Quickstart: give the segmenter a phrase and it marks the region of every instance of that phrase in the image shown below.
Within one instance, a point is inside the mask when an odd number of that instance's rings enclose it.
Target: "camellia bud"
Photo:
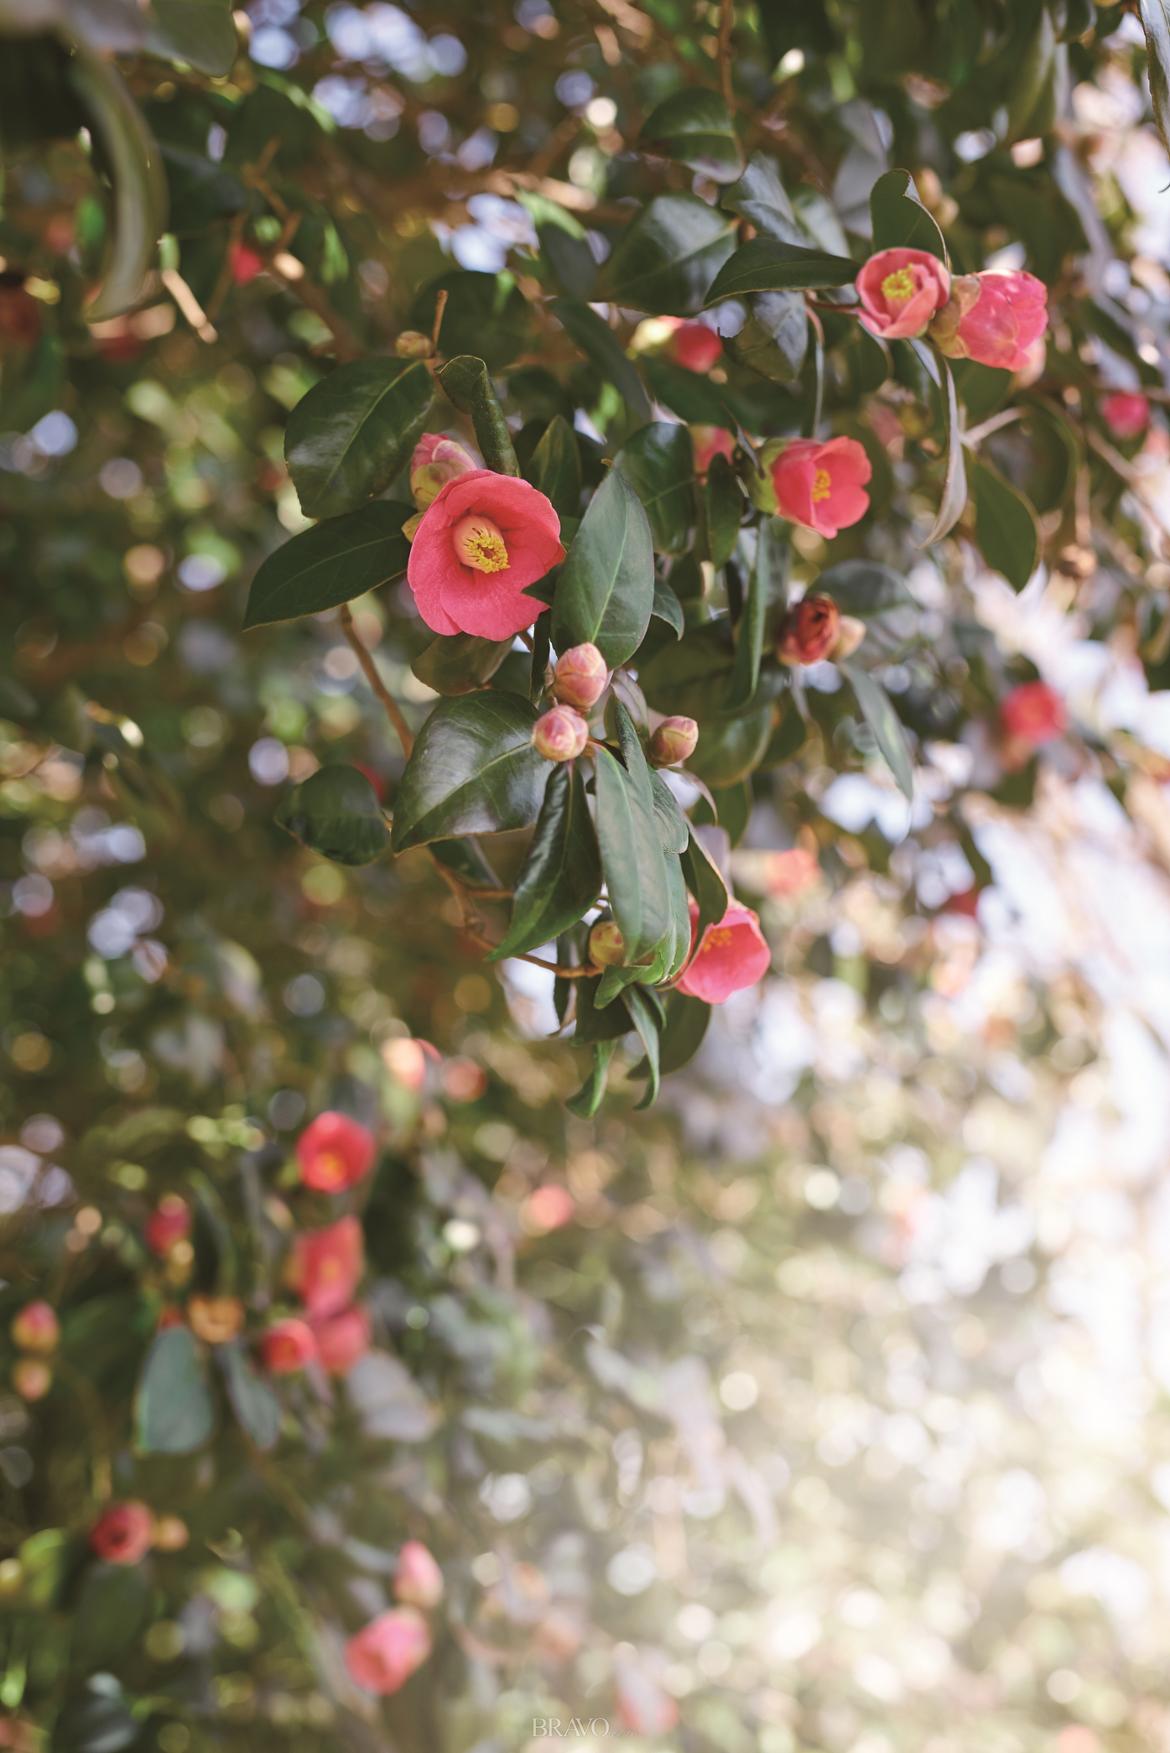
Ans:
[[[841,614],[838,624],[838,636],[830,654],[834,662],[843,662],[857,650],[865,639],[867,630],[865,622],[856,617]]]
[[[242,1329],[245,1313],[243,1304],[238,1297],[198,1295],[192,1297],[187,1304],[187,1320],[192,1331],[201,1339],[210,1344],[224,1344],[235,1338]]]
[[[588,726],[584,718],[572,707],[558,704],[542,714],[533,728],[532,742],[538,753],[548,760],[559,762],[573,760],[582,753],[588,740]]]
[[[59,1324],[55,1312],[47,1302],[40,1300],[31,1302],[19,1311],[12,1321],[10,1330],[13,1341],[21,1350],[47,1355],[56,1349],[59,1339]]]
[[[696,748],[699,738],[699,728],[692,718],[684,716],[672,716],[666,718],[657,726],[650,739],[648,750],[650,761],[656,766],[676,766],[688,760]]]
[[[430,357],[434,350],[430,338],[421,332],[413,330],[405,330],[399,334],[394,344],[395,353],[400,357],[411,359],[424,359]]]
[[[621,966],[625,959],[625,939],[615,920],[607,919],[598,922],[592,927],[588,942],[588,952],[591,964],[600,967]]]
[[[567,650],[558,658],[555,668],[552,692],[557,701],[572,707],[588,709],[594,705],[603,693],[608,681],[609,673],[605,660],[596,645],[587,642]]]
[[[444,1595],[444,1580],[440,1567],[426,1546],[418,1540],[408,1540],[402,1545],[394,1578],[394,1595],[399,1602],[425,1610],[435,1607]]]
[[[410,488],[418,511],[425,511],[449,482],[461,476],[478,470],[479,466],[471,455],[460,443],[441,434],[427,433],[418,442],[412,456],[410,468]]]
[[[841,616],[836,603],[829,597],[812,595],[802,599],[788,611],[781,626],[777,655],[781,662],[792,665],[811,665],[827,659],[834,651],[840,630]]]
[[[26,1401],[33,1402],[45,1398],[52,1385],[52,1372],[48,1364],[38,1358],[22,1357],[14,1364],[12,1372],[12,1385],[17,1394]]]

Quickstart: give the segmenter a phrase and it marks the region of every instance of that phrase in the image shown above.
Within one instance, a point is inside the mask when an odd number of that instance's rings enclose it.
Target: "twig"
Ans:
[[[447,288],[442,288],[437,292],[434,317],[431,335],[432,353],[438,353],[439,339],[449,295]]]
[[[396,733],[405,757],[410,758],[414,742],[413,734],[400,707],[383,682],[371,654],[358,635],[349,605],[344,603],[339,611],[339,622],[344,636],[353,651],[366,678],[383,707]]]
[[[731,58],[732,36],[734,24],[734,0],[721,0],[721,6],[718,45],[718,55],[722,93],[729,112],[734,108],[734,99]]]

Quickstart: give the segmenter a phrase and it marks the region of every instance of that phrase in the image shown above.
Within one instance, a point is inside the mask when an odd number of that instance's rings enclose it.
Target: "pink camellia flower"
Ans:
[[[777,654],[780,661],[790,665],[808,665],[818,663],[830,657],[837,645],[842,617],[835,601],[829,597],[813,594],[804,597],[787,611],[780,625]]]
[[[348,1673],[356,1685],[366,1691],[385,1696],[398,1691],[429,1656],[432,1647],[430,1630],[424,1618],[413,1607],[403,1606],[385,1612],[348,1640],[345,1650],[345,1660]]]
[[[696,477],[705,479],[716,456],[721,455],[729,461],[733,458],[735,446],[734,435],[728,430],[712,426],[699,426],[691,427]]]
[[[330,1374],[345,1375],[368,1352],[371,1341],[371,1324],[369,1315],[365,1308],[356,1305],[315,1324],[314,1330],[319,1360]]]
[[[589,730],[586,720],[573,707],[557,704],[542,714],[533,726],[532,743],[538,753],[550,761],[561,762],[575,759],[582,753],[588,740]]]
[[[1126,392],[1118,391],[1110,394],[1102,399],[1099,409],[1114,438],[1124,441],[1136,438],[1146,430],[1150,417],[1150,403],[1146,396],[1138,392]]]
[[[364,1267],[364,1242],[360,1224],[356,1216],[347,1216],[324,1228],[298,1236],[294,1245],[291,1277],[311,1319],[317,1320],[340,1313],[351,1304]]]
[[[144,1238],[148,1247],[156,1256],[165,1257],[177,1243],[186,1239],[190,1234],[192,1223],[190,1208],[182,1196],[173,1193],[165,1195],[147,1220],[144,1230]]]
[[[1025,370],[1031,362],[1035,345],[1047,328],[1047,287],[1033,275],[1024,271],[1008,272],[988,271],[952,279],[950,298],[931,323],[930,334],[945,355],[1015,372]]]
[[[442,1598],[444,1591],[444,1582],[441,1569],[429,1550],[421,1541],[411,1539],[405,1542],[400,1551],[394,1578],[394,1592],[396,1600],[403,1604],[426,1610],[434,1608]]]
[[[800,894],[818,882],[821,874],[818,860],[812,851],[802,846],[773,852],[768,855],[766,883],[770,893],[778,897],[790,898]]]
[[[556,661],[552,691],[557,701],[571,707],[587,709],[595,705],[608,684],[609,670],[604,658],[596,645],[590,641],[565,650]]]
[[[354,1186],[368,1175],[376,1156],[376,1144],[373,1134],[364,1126],[347,1115],[334,1111],[325,1111],[316,1117],[298,1139],[296,1149],[302,1182],[311,1189],[327,1192],[338,1192]]]
[[[869,258],[857,276],[855,284],[862,306],[861,323],[872,335],[885,339],[915,337],[923,334],[937,311],[946,303],[950,288],[950,275],[943,263],[929,252],[908,248],[890,248],[878,252]]]
[[[667,355],[683,368],[696,373],[706,373],[716,364],[722,355],[723,348],[720,336],[711,328],[700,322],[681,319],[662,319],[670,322],[672,329],[666,348]]]
[[[757,913],[733,899],[721,921],[707,927],[677,983],[680,992],[710,1003],[721,1003],[735,992],[758,982],[770,966],[771,952],[761,932]],[[691,902],[692,932],[697,928],[698,908]]]
[[[1061,696],[1047,683],[1037,680],[1017,685],[1000,703],[1000,717],[1003,731],[1010,741],[1029,749],[1036,749],[1062,736],[1067,728],[1067,712]]]
[[[787,442],[771,462],[771,482],[779,514],[830,539],[865,516],[870,500],[864,489],[872,474],[871,464],[863,446],[853,438],[839,437],[823,443],[812,439]]]
[[[575,1215],[576,1203],[572,1194],[566,1187],[556,1183],[548,1183],[534,1189],[524,1201],[521,1211],[521,1221],[526,1232],[535,1235],[545,1235],[567,1224]]]
[[[436,633],[450,635],[463,632],[495,640],[509,638],[532,625],[547,606],[525,592],[564,558],[558,513],[545,495],[521,479],[480,468],[448,482],[423,514],[412,542],[406,577],[423,621]]]
[[[419,440],[412,454],[409,475],[411,492],[418,510],[423,511],[431,504],[446,484],[462,475],[478,471],[480,466],[462,444],[441,434],[427,433]]]
[[[43,1300],[36,1300],[25,1305],[14,1317],[10,1328],[11,1336],[16,1346],[24,1351],[46,1355],[52,1353],[58,1345],[60,1332],[58,1317],[49,1303]]]
[[[130,1566],[139,1563],[151,1547],[153,1535],[153,1516],[148,1507],[139,1500],[128,1500],[110,1505],[94,1524],[89,1533],[89,1545],[96,1555],[107,1563]]]
[[[290,1317],[274,1323],[262,1336],[260,1349],[263,1362],[270,1373],[277,1375],[299,1373],[317,1356],[317,1341],[308,1323],[296,1317]]]

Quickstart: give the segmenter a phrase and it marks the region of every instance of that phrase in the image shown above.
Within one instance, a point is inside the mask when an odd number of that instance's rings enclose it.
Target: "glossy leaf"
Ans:
[[[531,735],[537,714],[529,702],[515,695],[486,691],[439,703],[423,726],[404,774],[394,806],[392,846],[395,853],[433,841],[530,826],[538,817],[550,764],[533,749]]]
[[[488,959],[497,960],[527,952],[553,940],[578,921],[597,898],[601,885],[600,855],[581,773],[574,762],[557,765],[550,775],[529,854],[516,886],[510,924],[506,935]]]
[[[708,1028],[711,1017],[711,1006],[697,999],[677,991],[671,995],[667,1006],[665,1022],[660,1042],[660,1070],[664,1077],[684,1067],[699,1050]]]
[[[933,217],[922,204],[912,176],[906,170],[894,169],[878,178],[871,191],[870,204],[875,251],[896,247],[911,248],[931,253],[946,263],[948,256],[942,233]]]
[[[660,1041],[662,1025],[662,1013],[646,992],[633,985],[626,994],[626,1003],[630,1018],[641,1042],[645,1056],[644,1062],[648,1079],[646,1092],[638,1105],[639,1109],[649,1106],[657,1099],[661,1080],[660,1059]]]
[[[641,422],[651,418],[651,405],[637,368],[625,352],[612,329],[586,304],[562,297],[551,302],[549,309],[595,368],[602,381],[613,385],[624,403],[632,421]]]
[[[375,502],[347,515],[327,520],[293,537],[264,561],[252,581],[243,624],[246,629],[321,612],[357,598],[404,573],[411,547],[401,528],[412,513],[411,506],[392,502]]]
[[[724,566],[734,552],[741,524],[744,504],[743,495],[733,466],[724,455],[716,455],[712,460],[703,489],[706,527],[707,556],[716,567]]]
[[[305,516],[320,518],[351,512],[385,489],[406,462],[423,431],[433,397],[432,377],[423,362],[404,363],[396,359],[370,358],[340,366],[305,395],[290,413],[285,436],[285,458]]]
[[[654,568],[651,529],[647,515],[634,489],[619,470],[613,469],[593,495],[561,570],[553,606],[552,640],[559,650],[589,641],[597,645],[611,668],[626,661],[638,648],[646,632],[654,597]]]
[[[461,355],[452,359],[437,372],[439,382],[454,406],[471,417],[480,451],[486,467],[502,474],[519,476],[520,469],[507,423],[484,360],[472,355]]]
[[[160,150],[123,78],[110,61],[74,34],[71,43],[66,77],[84,111],[86,124],[109,169],[114,199],[108,227],[108,242],[99,288],[84,314],[91,323],[123,315],[142,299],[167,217],[168,191]],[[10,41],[0,53],[14,54]]]
[[[135,1446],[140,1453],[176,1455],[194,1453],[211,1438],[214,1428],[214,1411],[206,1373],[196,1340],[189,1327],[177,1326],[160,1331],[152,1342],[139,1381],[135,1405]]]
[[[664,859],[649,770],[629,714],[618,704],[624,764],[603,748],[596,753],[597,831],[606,886],[612,910],[623,935],[630,963],[652,953],[671,926]]]
[[[653,799],[662,845],[665,852],[682,853],[687,845],[689,827],[678,800],[668,782],[660,771],[651,771]]]
[[[677,638],[681,638],[685,630],[685,615],[681,601],[672,585],[656,577],[651,613],[652,617],[661,621],[670,628]]]
[[[382,854],[389,844],[389,835],[378,798],[369,780],[353,766],[327,765],[295,787],[277,811],[276,822],[308,848],[337,863],[352,866],[367,864]]]
[[[616,1041],[598,1041],[593,1047],[592,1067],[584,1085],[566,1104],[570,1112],[581,1118],[591,1118],[597,1113],[606,1090],[609,1066],[616,1048]]]
[[[660,314],[689,315],[702,306],[713,280],[735,247],[731,219],[692,195],[681,194],[655,196],[622,235],[602,275],[600,295],[626,307]]]
[[[690,88],[675,92],[658,105],[644,124],[639,143],[642,149],[674,160],[719,182],[731,182],[741,174],[742,158],[731,117],[723,98],[715,90]]]
[[[967,496],[967,481],[959,411],[954,381],[948,360],[927,343],[912,340],[911,346],[935,388],[935,405],[941,422],[944,453],[944,477],[938,512],[923,545],[929,545],[943,538],[954,527],[966,506]]]
[[[853,664],[842,664],[841,668],[852,685],[860,710],[873,735],[879,751],[889,767],[899,788],[910,801],[913,796],[913,765],[905,730],[886,691],[878,681],[868,672]]]
[[[742,216],[766,236],[784,243],[806,246],[809,240],[783,187],[775,161],[765,154],[757,152],[752,154],[740,179],[722,194],[722,205]]]
[[[441,695],[454,696],[470,693],[487,685],[513,649],[513,639],[494,641],[466,634],[436,636],[411,662],[411,669],[418,679]]]
[[[788,554],[788,540],[785,526],[778,518],[765,518],[759,526],[755,564],[752,569],[742,613],[736,629],[735,657],[726,695],[726,708],[731,711],[746,706],[756,693],[764,647],[766,627],[771,606],[781,601],[785,592]]]
[[[223,1371],[229,1400],[239,1422],[255,1446],[263,1452],[275,1447],[279,1437],[282,1415],[280,1403],[274,1391],[252,1365],[240,1343],[234,1341],[216,1348],[216,1355]]]
[[[970,483],[975,512],[975,535],[987,564],[1002,574],[1016,590],[1023,590],[1035,571],[1039,557],[1039,532],[1034,511],[1025,496],[988,465],[975,459],[970,465]]]
[[[548,497],[560,515],[575,517],[578,512],[581,492],[581,467],[576,437],[571,426],[562,416],[556,415],[550,422],[534,451],[526,472],[527,479]]]
[[[230,0],[152,0],[153,24],[149,31],[149,45],[153,52],[165,54],[213,77],[222,78],[230,72],[236,55],[237,39]]]
[[[650,520],[654,549],[664,553],[677,553],[686,547],[695,518],[694,491],[694,462],[692,438],[687,427],[676,423],[653,422],[640,428],[619,451],[615,465],[635,489]]]
[[[739,247],[722,268],[707,292],[704,306],[709,307],[725,299],[772,291],[829,289],[852,284],[859,265],[847,258],[816,249],[762,237],[758,237]]]
[[[895,609],[915,606],[915,601],[904,579],[890,567],[865,559],[841,562],[820,574],[815,585],[816,593],[831,596],[841,612],[862,619],[868,619]]]
[[[699,909],[696,931],[700,936],[708,926],[723,919],[730,901],[727,885],[694,829],[688,830],[688,843],[682,855],[682,868],[687,887]]]

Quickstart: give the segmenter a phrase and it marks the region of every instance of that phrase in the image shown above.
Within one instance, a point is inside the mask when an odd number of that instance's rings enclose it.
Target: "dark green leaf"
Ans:
[[[753,153],[741,178],[722,194],[722,205],[739,214],[765,235],[783,243],[805,246],[808,241],[807,235],[797,218],[781,182],[775,161],[763,153]]]
[[[539,257],[549,266],[559,287],[571,297],[587,300],[592,297],[598,270],[585,230],[579,221],[562,207],[541,194],[521,191],[517,197],[531,215],[536,227]]]
[[[692,716],[702,724],[722,710],[733,659],[726,617],[687,631],[679,644],[662,647],[639,671],[639,680],[649,704],[664,714],[682,714]]]
[[[647,1089],[638,1107],[649,1107],[657,1098],[660,1085],[660,1040],[662,1025],[662,1012],[646,992],[637,986],[631,986],[624,997],[631,1021],[642,1043],[648,1077]]]
[[[148,44],[152,51],[184,63],[212,77],[220,78],[230,72],[235,58],[237,41],[230,0],[154,0],[152,8],[154,23],[148,30]]]
[[[706,296],[705,308],[725,299],[773,291],[835,288],[853,283],[859,266],[849,259],[819,250],[760,236],[739,247],[717,275]]]
[[[467,634],[437,635],[411,662],[412,672],[425,684],[443,696],[455,696],[470,693],[487,685],[513,648],[513,639],[494,641]]]
[[[681,638],[685,630],[685,614],[677,593],[670,584],[656,577],[651,612],[652,616],[671,628],[677,637]]]
[[[852,685],[863,716],[873,735],[879,751],[889,767],[899,788],[910,801],[913,796],[913,765],[905,730],[886,691],[876,679],[863,669],[848,663],[840,666]]]
[[[571,426],[562,416],[556,415],[550,422],[534,451],[526,472],[531,483],[547,496],[561,515],[575,517],[578,511],[581,491],[581,466],[576,437]]]
[[[503,831],[531,825],[538,817],[550,764],[533,749],[531,735],[537,714],[528,701],[516,695],[488,691],[440,702],[423,725],[401,783],[394,809],[392,845],[394,851],[469,834]]]
[[[552,638],[558,650],[589,641],[597,645],[611,668],[626,661],[639,647],[649,622],[654,592],[654,565],[650,524],[638,496],[620,471],[611,469],[590,502],[561,571],[554,600]]]
[[[85,1682],[83,1690],[67,1699],[54,1727],[53,1736],[54,1753],[123,1753],[138,1741],[143,1726],[130,1707],[131,1703],[118,1680],[109,1673],[92,1674]]]
[[[937,223],[922,204],[912,176],[906,170],[894,169],[879,177],[871,189],[870,204],[875,251],[898,247],[922,250],[934,255],[946,263],[948,259],[945,242]]]
[[[923,545],[929,545],[947,535],[962,514],[967,500],[966,472],[956,391],[948,360],[928,343],[914,340],[910,344],[935,388],[936,410],[942,426],[945,461],[943,487],[936,519]]]
[[[516,887],[510,924],[506,935],[488,959],[495,960],[528,952],[552,940],[578,921],[597,898],[601,884],[600,854],[581,775],[575,764],[565,762],[551,772],[529,854]]]
[[[632,773],[604,748],[596,751],[597,830],[606,885],[615,918],[623,934],[630,963],[652,954],[671,926],[665,864],[649,771],[631,722],[619,704],[618,710],[630,728],[622,742],[637,756],[627,755],[633,767]]]
[[[139,1569],[102,1563],[90,1566],[85,1572],[72,1607],[71,1659],[81,1671],[98,1669],[125,1658],[141,1636],[151,1605],[149,1586]]]
[[[404,573],[411,545],[402,533],[402,525],[412,514],[412,507],[399,503],[375,502],[345,516],[327,520],[293,537],[264,561],[252,581],[243,625],[246,629],[327,610],[354,599]]]
[[[664,1077],[680,1069],[692,1059],[703,1042],[711,1017],[711,1007],[702,1001],[675,991],[668,1002],[665,1024],[660,1042],[660,1070]]]
[[[807,354],[809,331],[808,307],[802,293],[795,291],[777,291],[755,294],[748,299],[748,317],[743,327],[728,343],[732,355],[746,365],[775,381],[791,383],[799,377]]]
[[[655,812],[658,820],[661,842],[665,852],[682,853],[687,844],[689,827],[680,805],[668,782],[660,771],[652,771],[651,776]]]
[[[305,395],[289,415],[285,438],[285,458],[305,516],[328,517],[353,511],[384,490],[403,466],[424,429],[434,392],[430,373],[423,362],[376,358],[343,364]]]
[[[390,840],[380,803],[369,780],[355,768],[341,764],[324,766],[292,790],[276,813],[276,823],[310,849],[335,862],[351,866],[365,865],[382,854]]]
[[[687,887],[697,903],[699,910],[697,929],[699,936],[710,925],[718,922],[724,917],[730,898],[726,883],[693,828],[688,830],[688,844],[682,855],[682,868]]]
[[[716,567],[724,567],[734,551],[740,528],[744,505],[743,495],[734,468],[725,456],[718,454],[712,459],[704,487],[707,546],[708,557]]]
[[[972,459],[970,481],[975,510],[975,534],[987,564],[1002,574],[1016,590],[1022,590],[1033,575],[1039,558],[1039,533],[1034,512],[1027,499],[995,470],[981,461]]]
[[[450,359],[463,353],[484,359],[489,371],[498,371],[511,363],[531,343],[532,320],[528,305],[511,274],[452,269],[438,276],[424,287],[411,304],[409,326],[428,335],[432,332],[439,290],[448,294],[439,337],[440,352]]]
[[[267,1451],[275,1446],[279,1438],[282,1415],[280,1402],[270,1386],[255,1370],[238,1340],[217,1348],[217,1355],[224,1374],[228,1397],[239,1422],[258,1450]]]
[[[727,428],[734,426],[735,417],[722,388],[706,376],[689,370],[666,358],[652,356],[645,359],[644,370],[656,398],[685,422]]]
[[[159,1331],[150,1347],[138,1385],[135,1406],[135,1447],[142,1454],[189,1454],[202,1447],[213,1435],[214,1417],[211,1394],[197,1343],[191,1331],[183,1325]]]
[[[815,582],[815,593],[832,597],[842,612],[865,620],[894,609],[915,606],[915,601],[902,577],[890,567],[864,559],[841,562],[822,573]]]
[[[730,182],[739,176],[742,165],[740,148],[726,104],[716,91],[702,89],[686,89],[674,93],[657,106],[644,125],[639,143],[643,149],[674,160],[719,182]]]
[[[616,1048],[616,1040],[598,1041],[593,1047],[592,1069],[584,1085],[566,1104],[570,1111],[581,1118],[592,1118],[597,1112],[605,1093],[609,1066]]]
[[[1170,0],[1139,0],[1139,14],[1145,35],[1148,57],[1148,69],[1153,115],[1164,146],[1170,152]]]
[[[734,248],[731,219],[692,195],[674,194],[655,197],[622,235],[603,273],[600,295],[621,305],[658,314],[689,315],[702,305],[712,281]]]
[[[615,465],[635,489],[649,517],[655,550],[675,554],[686,547],[695,518],[693,444],[688,427],[676,423],[652,422],[637,430],[618,453]]]
[[[638,423],[651,417],[651,406],[637,369],[608,325],[586,304],[563,298],[552,301],[549,309],[596,369],[602,381],[612,384],[621,397],[632,419]]]
[[[767,698],[749,707],[703,722],[698,745],[688,764],[688,769],[712,787],[729,787],[744,779],[759,765],[769,740],[773,719],[773,707]]]
[[[438,373],[439,382],[455,407],[472,418],[478,444],[486,466],[498,473],[519,476],[520,470],[508,426],[484,360],[472,355],[461,355],[450,360]]]
[[[769,608],[782,600],[785,594],[788,553],[787,532],[778,518],[765,518],[759,527],[756,558],[749,581],[747,595],[737,628],[734,664],[728,685],[725,707],[730,712],[746,706],[755,694],[759,679]]]

